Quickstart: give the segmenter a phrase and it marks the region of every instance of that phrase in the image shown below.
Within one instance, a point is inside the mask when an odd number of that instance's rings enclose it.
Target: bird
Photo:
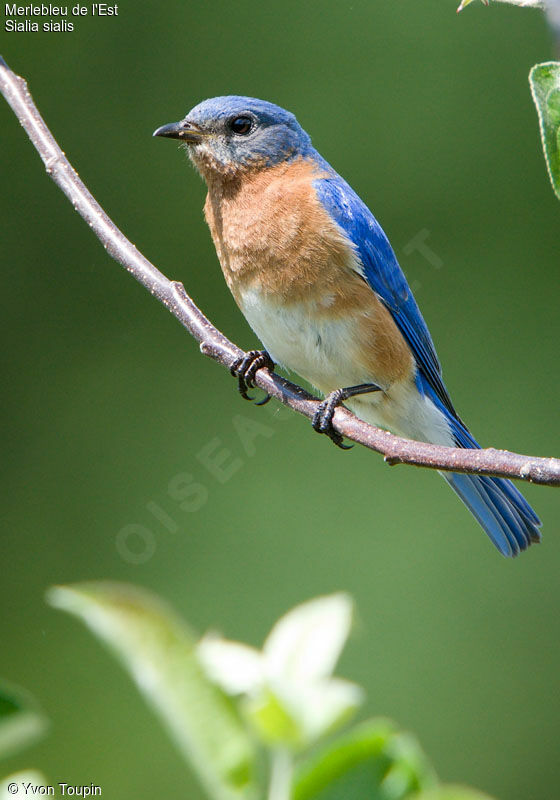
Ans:
[[[240,391],[246,399],[257,369],[281,366],[295,372],[322,393],[324,398],[313,419],[313,427],[345,449],[342,438],[332,425],[334,410],[343,402],[358,418],[409,439],[460,448],[481,448],[455,410],[443,380],[441,366],[427,326],[388,239],[378,221],[352,188],[314,148],[310,138],[292,113],[270,102],[243,96],[231,95],[206,99],[194,107],[181,121],[160,126],[152,135],[180,140],[208,188],[204,212],[227,285],[264,350],[251,350],[235,362],[231,372],[238,377]],[[540,520],[518,489],[508,480],[487,476],[441,472],[445,480],[472,513],[501,554],[512,558],[540,540]]]

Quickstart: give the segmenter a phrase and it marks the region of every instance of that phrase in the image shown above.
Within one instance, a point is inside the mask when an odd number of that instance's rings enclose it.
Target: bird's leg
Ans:
[[[342,449],[349,449],[354,445],[345,445],[343,442],[343,436],[334,429],[332,423],[333,417],[337,406],[341,405],[344,401],[354,396],[364,394],[383,391],[378,385],[368,383],[344,388],[339,388],[328,394],[326,398],[319,405],[312,419],[312,426],[315,431],[319,433],[326,434],[336,445]]]
[[[247,394],[247,388],[253,388],[255,375],[258,370],[264,367],[268,369],[272,372],[275,368],[275,364],[267,351],[263,350],[252,350],[247,352],[242,356],[235,360],[230,369],[231,374],[237,377],[238,381],[238,388],[240,393],[244,399],[249,400],[254,399]],[[256,405],[264,405],[271,399],[271,395],[266,394],[263,400],[259,401]]]

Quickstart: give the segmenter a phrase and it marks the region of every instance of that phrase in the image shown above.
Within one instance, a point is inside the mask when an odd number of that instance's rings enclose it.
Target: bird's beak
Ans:
[[[184,120],[179,122],[167,124],[160,127],[154,131],[153,136],[158,136],[178,139],[189,144],[194,144],[200,142],[203,138],[205,134],[197,125]]]

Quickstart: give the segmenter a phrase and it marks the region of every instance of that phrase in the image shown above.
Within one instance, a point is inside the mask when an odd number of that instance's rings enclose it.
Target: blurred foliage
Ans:
[[[529,78],[532,94],[537,110],[545,159],[551,182],[556,194],[560,200],[560,62],[547,62],[533,66],[530,72]],[[499,0],[515,5],[548,9],[548,18],[552,28],[558,37],[560,32],[555,30],[560,24],[560,3],[556,0],[550,0],[548,6],[540,0]],[[472,0],[463,0],[458,8],[459,12],[472,2]],[[488,0],[482,1],[488,6]]]
[[[352,601],[343,593],[311,600],[291,610],[276,623],[265,642],[262,653],[241,644],[205,637],[196,645],[192,634],[169,607],[154,595],[131,585],[95,582],[50,589],[47,597],[53,606],[76,615],[117,655],[147,700],[157,711],[212,800],[245,799],[268,796],[270,800],[335,800],[339,797],[376,800],[406,800],[418,791],[427,790],[417,800],[438,799],[437,778],[413,737],[399,732],[391,722],[374,719],[353,728],[302,763],[293,777],[293,761],[342,724],[348,715],[340,712],[345,701],[348,711],[355,706],[356,687],[331,675],[350,631]],[[272,766],[269,793],[257,784],[253,766],[257,760],[256,747],[268,749]],[[486,800],[481,794],[468,790],[441,789],[441,800]],[[268,709],[266,727],[256,723],[254,710],[268,694],[274,700],[275,715]],[[286,773],[279,789],[274,777],[278,757]],[[226,706],[224,690],[236,702],[233,707]],[[233,712],[237,706],[241,715],[234,721]],[[331,713],[335,693],[336,719]]]
[[[363,700],[363,692],[355,684],[333,677],[332,673],[350,631],[353,609],[351,598],[342,592],[328,597],[321,597],[298,606],[280,619],[266,638],[262,651],[210,634],[203,639],[198,647],[199,656],[209,676],[232,696],[239,696],[246,719],[258,738],[272,748],[283,748],[296,751],[307,748],[351,718]]]
[[[19,793],[21,788],[21,794],[28,791],[31,796],[34,787],[48,786],[48,782],[45,776],[41,773],[35,770],[25,770],[8,776],[4,779],[0,778],[0,800],[12,800],[14,794]],[[18,792],[13,792],[13,784],[17,784]]]
[[[530,84],[538,114],[545,158],[551,182],[557,196],[560,200],[560,62],[548,62],[535,65],[530,74]]]
[[[294,800],[328,800],[340,797],[358,797],[370,800],[401,800],[422,789],[436,787],[437,780],[432,768],[413,736],[398,730],[393,722],[382,719],[374,719],[362,723],[330,743],[300,766],[296,776]]]
[[[219,620],[232,638],[258,645],[275,617],[305,598],[348,588],[361,609],[355,636],[343,656],[343,673],[368,692],[363,714],[390,715],[419,736],[440,775],[511,800],[549,796],[557,778],[560,701],[560,606],[557,589],[560,554],[557,493],[548,488],[521,487],[544,521],[543,544],[511,564],[500,559],[474,521],[435,475],[409,468],[387,469],[380,458],[356,447],[346,455],[312,434],[305,421],[271,404],[259,410],[239,399],[227,373],[208,361],[160,306],[108,257],[49,178],[10,110],[1,104],[2,246],[2,460],[4,569],[0,589],[3,674],[39,696],[51,723],[51,734],[6,762],[6,772],[37,764],[50,776],[82,784],[86,775],[120,800],[149,796],[203,796],[126,679],[88,636],[42,606],[44,586],[103,578],[140,584],[167,598],[200,631]],[[453,401],[481,443],[541,455],[558,453],[558,207],[545,179],[526,78],[530,66],[545,59],[551,40],[542,14],[497,4],[459,16],[441,0],[283,2],[121,2],[115,19],[79,18],[72,34],[7,34],[0,19],[0,50],[12,68],[25,76],[42,113],[85,182],[129,237],[171,277],[181,280],[210,318],[243,347],[257,345],[225,286],[202,215],[204,187],[181,153],[158,145],[150,133],[208,96],[238,92],[272,100],[295,112],[319,150],[362,196],[388,232],[433,334]],[[250,454],[243,446],[233,419],[238,416],[267,426],[272,436],[257,436]],[[230,477],[210,468],[208,454],[222,455]],[[429,250],[409,247],[421,232]]]
[[[26,770],[3,778],[1,766],[3,760],[33,743],[45,733],[48,725],[46,717],[39,708],[36,702],[27,692],[0,682],[0,800],[9,800],[13,795],[18,793],[19,787],[30,783],[34,786],[41,786],[46,784],[46,780],[42,774],[34,770]],[[18,787],[14,793],[13,787],[15,783]]]
[[[33,742],[45,732],[47,725],[46,718],[32,698],[26,692],[0,683],[0,758],[5,758]]]
[[[255,761],[253,745],[226,696],[207,680],[196,657],[194,636],[169,608],[151,594],[132,586],[108,583],[92,583],[75,586],[52,588],[48,595],[51,605],[74,614],[79,617],[115,652],[149,702],[156,710],[181,750],[187,757],[211,796],[217,800],[231,800],[255,797]]]
[[[494,0],[494,2],[501,2],[523,7],[540,8],[544,8],[544,0]],[[462,10],[474,0],[462,0],[462,1],[457,10],[460,11]],[[489,4],[489,0],[482,0],[485,6]]]

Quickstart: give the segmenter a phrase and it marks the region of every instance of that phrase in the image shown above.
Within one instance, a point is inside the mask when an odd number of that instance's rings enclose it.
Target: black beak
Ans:
[[[154,131],[153,136],[158,136],[178,139],[187,143],[197,143],[201,141],[204,135],[200,128],[192,123],[183,120],[179,122],[167,124],[160,127]]]

